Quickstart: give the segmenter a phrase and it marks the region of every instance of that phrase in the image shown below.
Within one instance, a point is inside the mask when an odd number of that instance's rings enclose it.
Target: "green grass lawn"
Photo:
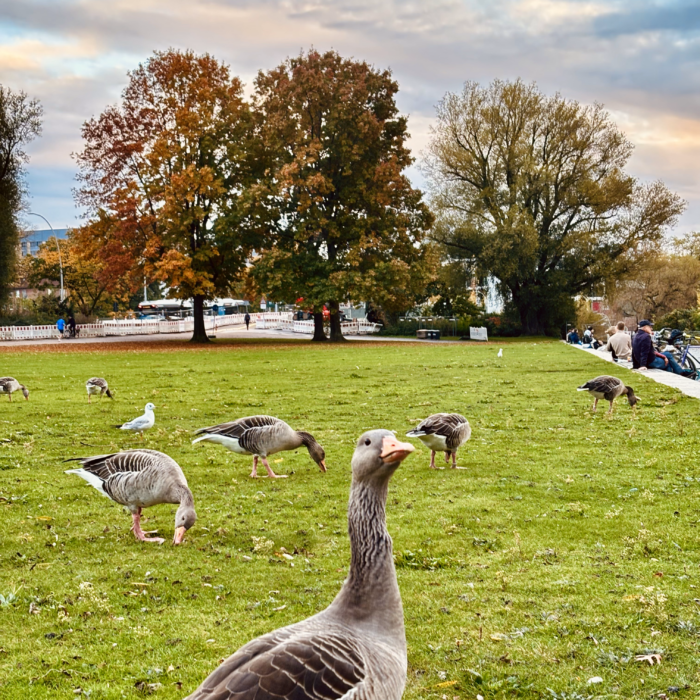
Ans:
[[[393,478],[387,507],[406,619],[409,665],[406,698],[647,698],[695,696],[699,692],[700,584],[698,537],[700,476],[697,401],[558,343],[508,343],[498,361],[498,345],[348,344],[343,346],[223,345],[204,350],[173,346],[100,346],[99,351],[12,350],[0,353],[3,375],[14,376],[31,389],[31,399],[0,403],[0,698],[183,698],[225,658],[249,639],[322,610],[340,589],[349,561],[346,515],[351,456],[356,438],[367,428],[390,428],[402,434],[431,412],[456,411],[469,417],[474,435],[457,460],[466,470],[429,470],[429,452],[420,443]],[[193,491],[199,520],[180,548],[136,542],[128,513],[74,475],[64,475],[63,459],[143,446],[169,453],[182,467]],[[305,450],[273,456],[271,465],[288,480],[249,479],[252,460],[211,444],[190,445],[195,428],[256,413],[272,414],[314,434],[326,449],[328,472],[322,475]],[[622,399],[612,419],[590,413],[592,399],[574,389],[589,378],[614,370],[641,398],[636,415]],[[148,400],[156,404],[156,425],[142,442],[110,427],[139,415]],[[143,527],[172,539],[175,505],[146,509]],[[92,375],[106,376],[117,398],[88,406],[83,382]],[[660,653],[660,665],[635,660],[636,655]]]

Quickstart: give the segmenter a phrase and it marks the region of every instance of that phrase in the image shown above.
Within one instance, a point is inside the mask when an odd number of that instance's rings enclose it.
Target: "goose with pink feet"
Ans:
[[[132,530],[137,539],[146,542],[164,543],[164,538],[150,537],[140,527],[142,508],[160,504],[179,504],[175,518],[174,546],[182,542],[186,531],[192,527],[196,520],[193,497],[181,468],[175,461],[166,454],[154,450],[138,449],[112,454],[66,460],[81,462],[82,467],[65,471],[70,474],[77,474],[105,496],[129,509],[133,518]]]

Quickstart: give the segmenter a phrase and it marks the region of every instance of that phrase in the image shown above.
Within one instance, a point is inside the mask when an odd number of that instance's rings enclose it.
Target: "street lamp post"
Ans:
[[[29,212],[29,215],[37,216],[43,219],[47,224],[51,230],[54,238],[56,242],[59,260],[60,280],[60,301],[63,302],[64,300],[64,292],[63,271],[62,260],[59,242],[54,230],[49,221],[42,215],[37,213]]]

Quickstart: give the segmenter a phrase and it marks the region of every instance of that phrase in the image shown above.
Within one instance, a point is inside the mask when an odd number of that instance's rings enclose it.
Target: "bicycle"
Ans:
[[[667,343],[666,347],[670,347],[679,365],[685,370],[690,370],[694,373],[689,378],[700,382],[700,337],[680,331],[663,328],[655,334],[655,342],[660,349],[662,341]],[[696,355],[691,351],[696,351]]]

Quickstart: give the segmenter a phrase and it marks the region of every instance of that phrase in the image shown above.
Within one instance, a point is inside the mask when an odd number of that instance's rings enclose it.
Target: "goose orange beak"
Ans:
[[[410,443],[398,441],[394,436],[385,436],[383,440],[382,450],[380,457],[385,464],[390,463],[399,462],[406,458],[416,448]]]
[[[326,472],[327,470],[325,462],[325,460],[321,460],[319,463],[319,467],[322,472]]]
[[[186,530],[185,526],[181,526],[176,528],[173,541],[173,545],[178,545],[183,541]]]

